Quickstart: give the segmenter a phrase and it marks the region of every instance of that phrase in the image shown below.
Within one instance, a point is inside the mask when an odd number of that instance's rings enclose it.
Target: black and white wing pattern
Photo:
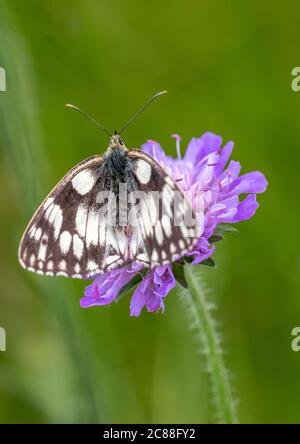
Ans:
[[[91,278],[97,274],[121,267],[135,260],[149,268],[170,263],[182,256],[192,249],[200,234],[190,204],[176,183],[151,156],[139,150],[120,148],[109,151],[104,157],[94,156],[81,162],[67,173],[40,206],[31,220],[22,238],[19,249],[19,261],[24,268],[39,274],[52,276],[59,275],[75,278]]]
[[[118,230],[106,225],[101,205],[97,200],[103,186],[103,158],[99,156],[93,156],[83,161],[69,171],[52,191],[37,210],[24,233],[19,249],[19,260],[22,266],[28,270],[39,274],[52,276],[59,275],[75,278],[88,278],[107,270],[124,264],[127,238],[123,230]]]
[[[133,214],[134,222],[130,245],[131,257],[150,268],[171,263],[188,252],[192,250],[201,233],[188,199],[184,195],[177,184],[151,156],[140,150],[132,149],[128,154],[133,163],[133,170],[136,183],[134,188],[143,192],[141,200],[138,193],[131,200],[137,204],[130,209],[136,209]]]

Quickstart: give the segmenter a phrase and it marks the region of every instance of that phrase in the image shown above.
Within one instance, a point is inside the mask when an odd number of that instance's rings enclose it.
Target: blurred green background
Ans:
[[[128,129],[125,139],[128,146],[138,146],[148,138],[159,140],[169,152],[175,154],[175,142],[168,136],[175,132],[182,136],[184,144],[193,136],[211,130],[235,142],[234,159],[241,161],[244,172],[258,169],[266,174],[270,187],[259,199],[261,205],[254,219],[239,224],[239,234],[230,236],[216,248],[217,269],[203,269],[204,277],[218,306],[217,316],[225,338],[226,362],[232,373],[240,422],[300,422],[300,355],[291,350],[291,329],[300,325],[299,232],[300,93],[291,90],[291,69],[300,65],[300,6],[298,1],[273,2],[269,1],[169,1],[53,0],[0,0],[0,64],[7,72],[7,92],[0,92],[0,138],[1,150],[0,181],[1,240],[0,263],[0,324],[7,332],[7,352],[0,352],[0,422],[181,422],[214,422],[215,418],[205,366],[183,311],[175,290],[167,297],[165,314],[144,314],[137,319],[129,318],[129,296],[113,306],[80,310],[79,301],[85,286],[85,282],[35,276],[22,270],[17,261],[17,246],[27,221],[44,196],[69,168],[84,158],[103,151],[108,143],[107,137],[78,115],[64,109],[65,102],[75,103],[114,131],[156,91],[167,89],[169,94],[156,103]]]

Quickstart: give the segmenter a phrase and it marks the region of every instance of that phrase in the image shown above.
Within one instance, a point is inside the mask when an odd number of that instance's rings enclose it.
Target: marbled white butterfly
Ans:
[[[129,121],[119,132],[112,135],[101,125],[78,108],[72,105],[67,105],[83,114],[110,135],[109,147],[103,156],[96,155],[84,160],[70,170],[54,188],[35,213],[25,231],[19,247],[19,260],[24,269],[48,276],[61,275],[74,278],[89,278],[99,273],[121,267],[133,261],[144,264],[147,268],[170,263],[177,259],[192,249],[199,235],[199,230],[189,203],[176,183],[151,156],[138,149],[127,149],[120,135],[131,121],[147,107],[162,92],[155,95]]]

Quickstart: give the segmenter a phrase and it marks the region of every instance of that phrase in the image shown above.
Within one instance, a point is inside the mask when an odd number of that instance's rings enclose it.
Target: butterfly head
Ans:
[[[118,133],[116,132],[111,136],[109,146],[110,149],[124,149],[125,147],[125,145],[122,139]]]

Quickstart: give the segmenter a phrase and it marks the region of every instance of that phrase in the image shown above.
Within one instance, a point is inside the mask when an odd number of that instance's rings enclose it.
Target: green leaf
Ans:
[[[188,285],[185,276],[184,266],[181,263],[175,262],[172,265],[172,270],[175,277],[175,278],[180,285],[185,288],[188,288]]]
[[[184,256],[183,258],[185,263],[191,264],[193,262],[194,258],[194,256]]]
[[[213,234],[208,240],[210,244],[216,243],[224,239],[223,236]]]
[[[214,261],[211,257],[210,257],[206,259],[201,262],[200,265],[210,266],[211,267],[215,267],[216,265]]]
[[[221,236],[225,233],[230,232],[238,232],[237,228],[234,226],[230,224],[225,224],[225,223],[223,224],[219,224],[216,228],[213,234],[213,236]]]

